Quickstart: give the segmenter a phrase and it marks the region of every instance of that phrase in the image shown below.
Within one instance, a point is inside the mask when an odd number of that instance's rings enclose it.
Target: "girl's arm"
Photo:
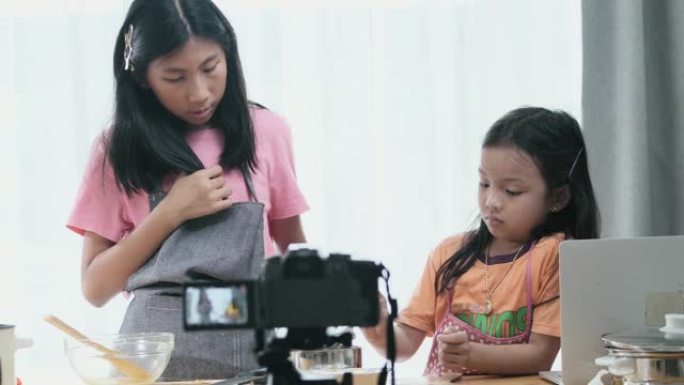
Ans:
[[[394,327],[396,350],[396,361],[400,362],[405,361],[412,357],[418,349],[425,337],[426,333],[421,330],[414,328],[404,324],[395,322]],[[361,328],[362,332],[366,338],[379,354],[386,358],[386,324],[380,331],[380,326],[373,328]]]
[[[460,373],[463,367],[489,373],[511,375],[536,373],[550,368],[560,347],[560,338],[531,332],[529,343],[506,345],[490,345],[468,342],[465,332],[445,333],[438,337],[441,343],[439,350],[439,360],[446,368]]]
[[[229,197],[232,191],[223,181],[221,166],[214,166],[177,179],[168,194],[142,222],[142,223],[117,244],[92,232],[85,232],[84,237],[82,260],[82,290],[85,297],[91,304],[98,307],[102,306],[123,289],[129,276],[145,263],[171,233],[186,220],[206,215],[227,209],[233,204]]]
[[[413,356],[420,346],[426,335],[424,331],[412,327],[404,324],[395,322],[394,328],[396,351],[396,361],[405,361]],[[378,326],[367,328],[360,328],[366,338],[379,354],[386,358],[386,344],[388,311],[387,310],[387,302],[384,296],[380,294],[379,298],[380,314]]]
[[[295,243],[304,243],[306,240],[299,215],[282,219],[274,220],[269,223],[271,234],[277,245],[279,250],[282,254],[286,253],[289,245]]]
[[[154,252],[177,226],[169,214],[155,209],[141,224],[125,238],[119,242],[115,243],[92,232],[84,233],[82,260],[82,290],[86,299],[95,306],[100,307],[107,303],[110,299],[123,290],[128,277],[140,267]]]

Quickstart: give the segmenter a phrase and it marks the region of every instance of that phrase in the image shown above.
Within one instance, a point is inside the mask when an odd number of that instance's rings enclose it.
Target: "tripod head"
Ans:
[[[263,350],[258,353],[258,360],[260,365],[265,366],[269,375],[268,385],[353,385],[352,374],[348,372],[344,374],[341,383],[334,378],[303,379],[301,375],[289,359],[292,350],[306,350],[317,349],[338,344],[347,347],[351,347],[352,335],[349,331],[337,336],[331,336],[327,335],[325,328],[294,328],[289,330],[287,336],[283,338],[274,337],[268,342]],[[264,335],[261,330],[257,335],[257,349],[264,346]]]

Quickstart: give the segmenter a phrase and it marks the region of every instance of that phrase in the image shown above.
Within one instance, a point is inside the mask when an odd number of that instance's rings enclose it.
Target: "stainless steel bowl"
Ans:
[[[684,335],[670,335],[653,328],[629,332],[610,334],[603,337],[604,342],[609,353],[606,362],[610,372],[622,380],[623,384],[684,384]]]
[[[665,353],[656,353],[630,352],[614,350],[610,350],[610,355],[618,359],[626,359],[622,365],[622,370],[614,373],[626,384],[684,384],[684,355],[680,353],[669,354]]]
[[[300,371],[309,371],[332,370],[352,368],[358,368],[362,367],[361,350],[357,345],[350,347],[336,347],[314,350],[295,350],[291,351],[290,358],[296,368]]]

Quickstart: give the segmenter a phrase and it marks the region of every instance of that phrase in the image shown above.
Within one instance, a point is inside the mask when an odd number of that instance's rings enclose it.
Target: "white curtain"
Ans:
[[[432,247],[445,236],[469,228],[476,214],[476,175],[480,142],[488,126],[506,111],[524,104],[566,109],[580,119],[581,91],[581,5],[575,0],[397,2],[269,2],[217,1],[236,29],[250,97],[287,118],[293,130],[299,182],[313,209],[304,216],[305,230],[311,243],[325,251],[351,252],[355,258],[379,260],[390,268],[392,291],[405,306]],[[61,336],[40,319],[46,313],[55,313],[89,334],[116,332],[125,307],[125,299],[117,298],[100,310],[87,305],[80,292],[80,238],[64,227],[94,137],[107,125],[112,109],[111,57],[115,35],[130,1],[29,0],[0,8],[0,164],[2,213],[0,217],[0,322],[18,324],[18,334],[34,337],[35,347],[17,354],[19,376],[39,382],[53,374],[36,368],[49,368],[69,372],[61,348]],[[399,376],[419,376],[430,344],[426,341],[416,357],[399,366]],[[378,366],[382,361],[361,338],[357,342],[364,347],[364,366]]]

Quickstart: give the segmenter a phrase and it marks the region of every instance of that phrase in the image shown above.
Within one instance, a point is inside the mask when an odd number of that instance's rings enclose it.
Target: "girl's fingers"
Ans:
[[[438,336],[438,341],[445,343],[457,344],[461,344],[468,341],[468,337],[465,332],[458,331],[458,332],[447,333],[447,332],[443,333]]]
[[[441,357],[448,361],[454,361],[461,360],[465,361],[466,355],[462,353],[454,353],[446,351],[440,351],[439,357]]]
[[[469,346],[466,344],[458,344],[440,343],[440,351],[451,354],[468,354],[469,350]]]
[[[441,364],[449,369],[458,371],[462,370],[466,363],[467,359],[466,355],[445,352],[440,350],[438,354],[438,359]]]
[[[465,365],[466,361],[463,357],[446,356],[439,358],[439,363],[445,368],[454,371],[462,371]]]
[[[222,175],[223,174],[223,170],[221,166],[220,165],[216,165],[199,171],[203,171],[207,177],[208,176],[210,178],[214,178]]]
[[[214,207],[216,212],[230,208],[233,204],[233,202],[230,198],[226,198],[218,201],[214,204]]]
[[[223,177],[221,176],[217,177],[216,177],[210,180],[212,185],[215,189],[219,189],[225,185],[225,182]]]
[[[229,199],[229,198],[232,194],[232,189],[227,185],[223,185],[223,186],[214,191],[211,195],[214,200],[224,200]]]

